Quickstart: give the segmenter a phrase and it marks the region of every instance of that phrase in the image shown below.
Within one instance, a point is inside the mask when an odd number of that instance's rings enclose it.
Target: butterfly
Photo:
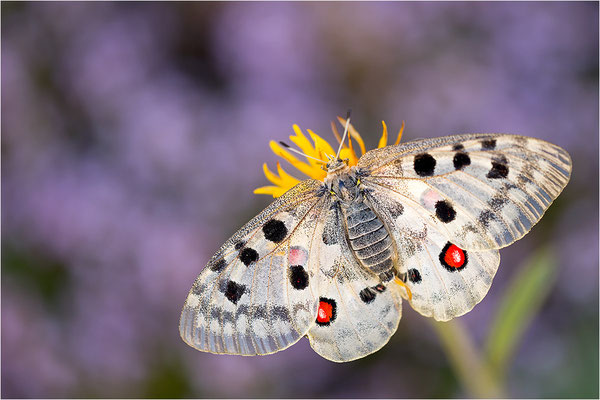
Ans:
[[[311,179],[298,183],[240,229],[217,251],[197,278],[185,301],[180,320],[180,335],[186,343],[198,350],[221,354],[264,355],[283,350],[306,336],[317,353],[330,361],[345,362],[369,355],[385,345],[397,329],[401,316],[403,298],[417,313],[445,322],[469,312],[487,294],[499,264],[499,250],[524,236],[541,217],[569,181],[572,163],[567,151],[541,139],[507,134],[466,134],[419,140],[372,150],[365,153],[354,166],[336,156],[329,157],[324,180]]]

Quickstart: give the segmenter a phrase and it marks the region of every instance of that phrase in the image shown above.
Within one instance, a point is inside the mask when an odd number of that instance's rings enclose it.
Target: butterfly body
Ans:
[[[361,202],[357,202],[341,206],[345,219],[346,236],[350,248],[360,264],[365,268],[380,277],[383,282],[389,282],[394,276],[394,255],[393,242],[387,229],[382,221],[368,204],[364,200]]]
[[[390,281],[395,275],[394,268],[394,255],[393,242],[385,225],[365,199],[364,189],[361,184],[360,177],[368,176],[368,171],[346,166],[343,161],[327,164],[328,174],[324,181],[324,194],[328,192],[331,198],[332,203],[331,207],[339,207],[345,223],[346,240],[356,259],[359,264],[379,277],[384,282]]]
[[[385,345],[397,328],[401,315],[402,297],[420,314],[445,321],[468,312],[486,295],[499,264],[499,249],[517,240],[530,230],[568,182],[572,165],[568,154],[558,146],[534,138],[499,134],[473,134],[421,140],[369,151],[351,167],[341,160],[331,160],[324,180],[309,179],[292,188],[237,232],[209,261],[189,293],[180,321],[180,335],[192,347],[209,352],[248,355],[267,354],[284,349],[304,336],[308,337],[314,350],[327,359],[340,362],[364,357]]]

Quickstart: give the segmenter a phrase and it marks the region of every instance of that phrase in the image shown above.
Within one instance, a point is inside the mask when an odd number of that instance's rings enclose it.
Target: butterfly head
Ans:
[[[354,167],[350,167],[344,162],[342,160],[340,165],[334,165],[333,168],[328,167],[328,175],[325,179],[325,184],[330,194],[335,197],[343,203],[351,203],[361,199],[360,180],[357,176]]]
[[[342,160],[338,158],[334,159],[335,158],[330,158],[329,163],[325,164],[325,168],[323,168],[327,170],[328,175],[335,174],[336,174],[346,169],[348,169],[348,159]]]

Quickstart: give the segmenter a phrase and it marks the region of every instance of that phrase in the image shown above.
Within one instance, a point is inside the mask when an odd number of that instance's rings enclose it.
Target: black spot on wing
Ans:
[[[287,233],[287,229],[285,225],[282,221],[274,219],[270,219],[265,225],[264,224],[262,229],[265,237],[268,240],[277,243],[281,241],[286,237]]]
[[[245,244],[245,242],[243,241],[239,241],[237,242],[236,242],[234,246],[235,250],[239,250],[243,248]]]
[[[427,153],[422,153],[424,154],[419,154],[415,156],[414,161],[414,169],[416,174],[420,176],[432,176],[434,173],[436,162],[434,157]]]
[[[371,288],[367,287],[359,292],[359,296],[362,301],[366,304],[368,304],[374,301],[376,296],[376,292],[374,292]]]
[[[460,143],[453,145],[453,150],[455,151],[459,151],[464,150],[464,145]]]
[[[468,154],[464,152],[456,152],[453,159],[453,164],[456,170],[460,170],[466,166],[470,165],[472,163]]]
[[[240,250],[239,259],[247,266],[248,266],[253,262],[257,261],[259,258],[258,252],[255,250],[251,248],[244,248],[241,252]]]
[[[487,140],[483,140],[481,144],[482,146],[482,150],[494,150],[496,147],[496,140],[494,139],[485,139]]]
[[[444,200],[443,201],[439,201],[435,204],[436,214],[437,218],[444,223],[448,223],[454,220],[456,216],[456,212],[452,206],[448,201]]]
[[[245,293],[246,285],[241,285],[231,280],[227,282],[225,288],[220,288],[223,292],[225,296],[228,300],[234,304],[238,304],[237,303],[241,297]]]
[[[225,268],[226,264],[225,260],[224,259],[220,259],[220,260],[216,262],[210,266],[210,270],[216,272],[220,272]]]
[[[306,270],[302,266],[298,265],[294,265],[289,267],[289,277],[291,285],[294,289],[301,290],[305,289],[308,285],[309,280],[309,276]]]
[[[420,272],[416,269],[413,268],[408,270],[408,279],[413,283],[418,283],[422,280]]]
[[[508,160],[503,156],[493,158],[492,163],[492,167],[486,176],[490,179],[494,179],[505,178],[508,176],[509,170],[508,165]]]

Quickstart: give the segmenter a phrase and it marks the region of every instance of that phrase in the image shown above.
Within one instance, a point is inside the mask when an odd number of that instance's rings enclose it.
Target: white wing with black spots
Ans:
[[[180,322],[180,334],[184,341],[196,349],[209,352],[246,355],[267,354],[286,348],[304,336],[314,321],[318,304],[316,273],[307,262],[320,210],[328,199],[318,196],[319,182],[311,180],[301,183],[278,199],[230,238],[211,259],[194,284],[183,307]]]
[[[401,317],[401,289],[397,284],[384,285],[377,276],[361,266],[348,247],[341,209],[333,204],[321,221],[323,227],[320,247],[315,253],[315,261],[319,266],[319,308],[315,324],[308,332],[308,338],[313,349],[323,357],[336,362],[343,362],[361,358],[378,350],[387,343],[396,330]]]
[[[517,240],[529,231],[568,182],[571,166],[568,154],[557,146],[537,139],[511,135],[462,135],[414,142],[375,150],[375,156],[368,153],[359,161],[358,167],[366,171],[362,181],[367,198],[388,227],[396,245],[398,260],[397,271],[412,293],[411,306],[421,314],[445,321],[468,312],[482,299],[488,291],[499,264],[499,249]]]
[[[498,267],[500,259],[498,250],[468,251],[457,246],[447,238],[436,231],[429,231],[426,235],[411,238],[413,242],[410,249],[403,249],[401,253],[402,264],[400,268],[399,277],[404,281],[411,293],[411,298],[403,291],[404,297],[408,299],[411,306],[422,315],[442,321],[446,321],[466,313],[482,300],[489,290]]]
[[[368,153],[359,161],[358,167],[367,170],[369,175],[362,179],[365,189],[377,197],[381,192],[388,201],[381,200],[385,207],[394,208],[394,199],[404,207],[414,208],[430,229],[435,229],[465,249],[479,250],[505,247],[524,236],[542,216],[545,211],[566,185],[570,176],[571,162],[567,153],[559,147],[542,140],[513,135],[460,135],[413,142],[372,151],[377,157]]]

